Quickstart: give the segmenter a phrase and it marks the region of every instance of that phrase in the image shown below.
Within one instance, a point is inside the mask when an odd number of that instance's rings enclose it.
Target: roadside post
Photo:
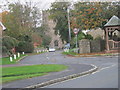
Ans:
[[[10,57],[10,62],[14,61],[13,60],[11,56]]]
[[[75,27],[73,31],[76,36],[76,48],[78,48],[78,44],[77,46],[78,42],[77,38],[78,40],[77,35],[79,31],[80,30],[76,28]]]
[[[26,53],[22,52],[23,55]]]
[[[18,53],[18,57],[20,57],[20,53]]]
[[[16,55],[14,53],[14,59],[16,59]]]

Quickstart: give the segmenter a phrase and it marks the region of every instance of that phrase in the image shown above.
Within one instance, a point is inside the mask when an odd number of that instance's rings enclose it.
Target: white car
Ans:
[[[49,48],[49,52],[55,52],[55,48]]]

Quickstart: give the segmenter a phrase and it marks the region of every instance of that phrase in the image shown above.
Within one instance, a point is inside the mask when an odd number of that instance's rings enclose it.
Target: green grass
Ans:
[[[37,74],[28,75],[16,76],[6,77],[2,78],[2,82],[4,83],[12,81],[21,79],[30,78],[38,76],[46,75],[48,73],[39,73]]]
[[[73,52],[62,52],[62,54],[69,55],[77,55],[77,53]]]
[[[67,66],[61,65],[32,65],[30,66],[26,66],[12,67],[6,67],[2,68],[2,78],[3,82],[2,80],[3,83],[11,81],[20,79],[29,78],[37,76],[41,76],[46,74],[50,72],[57,72],[63,70],[67,68]]]
[[[111,53],[107,53],[103,54],[97,54],[94,56],[110,56],[114,54]]]
[[[20,55],[22,56],[18,58],[17,56],[17,59],[13,59],[12,63],[11,61],[10,63],[10,58],[8,57],[0,58],[0,65],[2,65],[13,64],[17,63],[17,61],[21,59],[23,56],[28,56],[26,55]]]

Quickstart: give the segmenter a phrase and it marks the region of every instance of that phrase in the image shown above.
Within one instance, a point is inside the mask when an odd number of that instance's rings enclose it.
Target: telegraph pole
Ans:
[[[71,35],[70,22],[70,18],[69,14],[70,12],[69,5],[67,10],[68,16],[68,23],[69,35],[69,44],[71,40]]]

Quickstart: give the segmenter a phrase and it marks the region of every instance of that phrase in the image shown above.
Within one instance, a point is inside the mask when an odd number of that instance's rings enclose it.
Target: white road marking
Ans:
[[[108,67],[102,68],[98,70],[97,71],[92,73],[93,74],[94,74],[101,71],[112,67],[118,64],[114,64]]]
[[[72,80],[79,78],[80,78],[90,75],[90,74],[87,74],[79,77],[78,77],[70,79],[63,81],[55,83],[42,87],[40,88],[45,88],[45,87],[54,85],[60,83],[62,83]],[[96,73],[101,71],[112,67],[118,64],[113,64],[113,65],[108,67],[102,68],[92,73],[91,74],[95,74]],[[92,66],[97,67],[95,65],[91,64]],[[87,64],[86,63],[86,65],[87,65]]]

